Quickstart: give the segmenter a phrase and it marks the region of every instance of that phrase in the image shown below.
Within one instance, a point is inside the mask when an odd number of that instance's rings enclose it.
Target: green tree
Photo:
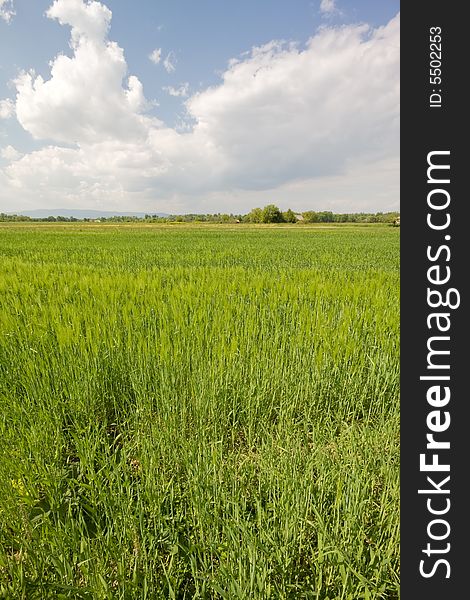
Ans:
[[[281,212],[279,208],[273,204],[269,204],[264,207],[262,211],[262,223],[278,223],[283,222],[283,217]]]
[[[317,212],[313,211],[307,211],[302,213],[303,219],[304,217],[304,222],[309,223],[315,223],[319,221],[318,214]]]
[[[316,214],[318,214],[318,220],[321,222],[332,222],[334,221],[333,214],[331,211],[322,211]]]
[[[282,213],[283,221],[287,223],[295,223],[297,222],[297,218],[294,212],[289,208],[288,210]]]
[[[251,223],[262,223],[263,221],[263,210],[260,208],[253,208],[247,216],[246,214],[246,220]]]

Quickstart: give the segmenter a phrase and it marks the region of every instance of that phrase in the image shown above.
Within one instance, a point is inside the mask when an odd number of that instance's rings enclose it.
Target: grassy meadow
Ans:
[[[384,226],[121,225],[79,223],[71,224],[0,224],[0,599],[272,599],[363,600],[399,598],[399,228]]]

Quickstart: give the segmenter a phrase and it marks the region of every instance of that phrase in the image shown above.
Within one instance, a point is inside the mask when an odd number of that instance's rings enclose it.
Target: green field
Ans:
[[[24,599],[284,599],[399,599],[399,229],[386,226],[292,226],[116,225],[79,223],[67,225],[32,224],[0,225],[0,598]]]

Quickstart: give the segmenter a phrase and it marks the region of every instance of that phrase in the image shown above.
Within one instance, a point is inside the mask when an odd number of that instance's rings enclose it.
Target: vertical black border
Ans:
[[[467,560],[470,529],[466,514],[470,499],[467,483],[470,479],[470,440],[469,395],[465,387],[466,364],[470,349],[466,338],[470,328],[466,312],[470,271],[470,199],[464,186],[467,170],[464,138],[468,134],[467,103],[463,87],[467,80],[469,53],[465,51],[469,31],[463,11],[465,4],[429,0],[423,3],[409,2],[401,7],[401,328],[401,594],[402,600],[462,598],[469,596],[470,567]],[[426,509],[427,496],[418,494],[418,489],[428,488],[426,477],[434,474],[420,472],[419,455],[426,451],[427,416],[432,407],[427,403],[426,392],[430,385],[429,381],[420,381],[420,376],[427,374],[427,340],[432,334],[426,322],[428,314],[434,310],[427,305],[427,270],[432,264],[426,255],[428,245],[435,249],[446,243],[452,252],[448,262],[444,251],[439,261],[444,270],[447,264],[451,270],[451,280],[445,287],[458,289],[462,301],[457,309],[437,309],[450,313],[451,327],[448,333],[450,354],[443,361],[449,363],[451,398],[446,410],[450,411],[451,425],[438,439],[450,440],[450,450],[440,451],[440,462],[450,462],[450,473],[434,473],[436,483],[450,474],[448,487],[451,506],[444,518],[450,523],[450,535],[440,543],[428,539],[427,526],[434,517]],[[427,196],[431,188],[427,180],[427,153],[436,150],[450,150],[450,184],[445,186],[451,197],[449,209],[451,223],[446,231],[434,231],[427,225]],[[437,86],[430,83],[430,27],[440,27],[442,31],[442,84]],[[425,559],[427,572],[439,558],[447,559],[450,566],[450,578],[445,564],[438,565],[433,576],[425,578],[419,572],[420,561]],[[441,549],[450,544],[449,552],[428,557],[423,552],[428,542]],[[442,107],[430,107],[429,97],[435,88],[442,91]],[[436,506],[444,506],[444,495],[434,495]]]

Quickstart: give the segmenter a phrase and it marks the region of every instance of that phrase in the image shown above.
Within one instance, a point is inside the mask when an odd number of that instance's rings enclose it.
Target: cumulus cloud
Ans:
[[[175,53],[172,51],[170,51],[165,58],[163,62],[163,65],[167,73],[171,73],[175,71],[177,61]]]
[[[16,13],[13,6],[13,0],[0,0],[0,18],[9,23],[15,15]]]
[[[13,146],[9,145],[5,147],[0,149],[0,156],[4,159],[8,161],[13,161],[19,159],[22,155],[21,153],[16,150]]]
[[[187,102],[188,110],[197,122],[195,133],[207,138],[223,151],[227,166],[225,176],[234,186],[239,179],[245,186],[260,188],[291,179],[326,175],[341,171],[350,156],[379,156],[396,153],[398,148],[399,82],[398,71],[399,49],[399,16],[384,27],[372,31],[365,25],[322,29],[301,49],[277,42],[254,49],[248,58],[233,63],[223,75],[223,83],[193,96]]]
[[[17,78],[16,116],[21,125],[36,138],[45,140],[49,145],[14,160],[0,171],[0,198],[12,197],[11,190],[25,204],[60,202],[61,206],[158,209],[173,212],[204,207],[203,198],[237,197],[238,190],[244,190],[246,198],[275,189],[296,190],[296,182],[304,182],[302,189],[315,190],[321,182],[345,181],[356,182],[364,194],[366,175],[380,163],[388,174],[388,180],[398,179],[399,59],[399,14],[385,26],[374,30],[365,25],[322,28],[303,46],[273,41],[229,62],[219,84],[191,96],[185,102],[187,128],[171,129],[147,113],[148,105],[140,79],[128,73],[123,50],[107,37],[112,14],[102,3],[77,0],[56,0],[46,14],[71,28],[71,56],[59,55],[52,62],[48,80],[27,71]],[[377,210],[389,200],[371,195],[368,199]],[[182,97],[190,91],[185,85],[166,90]]]
[[[15,103],[10,99],[3,99],[5,100],[0,100],[0,119],[6,119],[10,118],[14,115],[15,111]]]
[[[149,56],[149,58],[154,64],[158,64],[161,60],[162,50],[161,48],[155,48]]]
[[[58,20],[61,24],[71,26],[71,40],[72,56],[58,55],[52,62],[50,79],[46,81],[32,71],[21,73],[15,81],[17,91],[16,112],[19,123],[37,139],[49,139],[69,144],[93,142],[97,140],[137,139],[145,136],[151,121],[141,113],[146,107],[142,84],[136,76],[127,77],[127,66],[122,48],[106,38],[111,19],[111,11],[99,2],[90,2],[86,4],[80,0],[56,0],[46,13],[49,18]]]
[[[104,5],[97,1],[67,0],[55,0],[46,12],[47,16],[52,19],[57,19],[61,25],[69,25],[72,27],[71,38],[71,46],[74,48],[79,45],[82,38],[100,43],[102,42],[109,29],[112,15],[111,11]]]

